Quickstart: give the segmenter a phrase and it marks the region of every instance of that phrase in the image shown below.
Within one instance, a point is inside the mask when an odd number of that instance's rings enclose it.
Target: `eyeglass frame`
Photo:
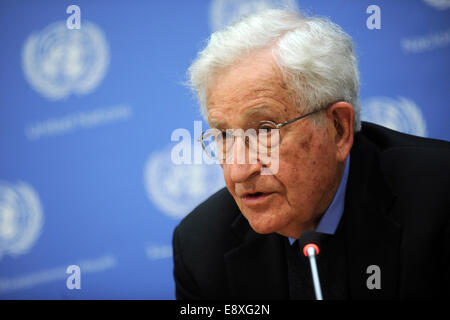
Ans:
[[[277,124],[274,122],[270,120],[265,120],[254,122],[248,123],[245,127],[249,127],[254,124],[259,123],[270,123],[276,127],[273,129],[279,129],[287,125],[295,122],[302,119],[319,112],[323,111],[327,109],[336,103],[341,102],[346,100],[337,100],[335,101],[330,103],[325,106],[325,107],[309,112],[305,114],[283,122]],[[209,130],[214,129],[220,131],[221,133],[225,132],[231,129],[223,129],[211,128],[206,130],[205,130],[197,140],[199,142],[202,144],[202,148],[207,155],[211,158],[213,159],[209,153],[207,152],[206,147],[204,143],[204,134]],[[281,134],[280,137],[280,141],[278,145],[281,144]],[[247,144],[247,141],[244,142]],[[233,143],[234,145],[234,141],[233,139]]]

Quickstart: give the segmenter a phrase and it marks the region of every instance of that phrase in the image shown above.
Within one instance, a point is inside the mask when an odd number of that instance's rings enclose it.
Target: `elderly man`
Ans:
[[[315,231],[320,247],[317,263],[324,299],[346,299],[443,297],[450,291],[450,166],[450,147],[448,142],[410,136],[368,123],[361,123],[358,99],[359,79],[356,59],[351,38],[337,25],[324,18],[308,17],[286,10],[268,10],[248,17],[222,31],[214,33],[189,70],[192,85],[199,99],[202,111],[211,128],[200,137],[209,156],[217,158],[223,169],[226,186],[195,209],[175,229],[173,239],[176,297],[183,299],[315,299],[309,263],[301,252],[305,231]],[[256,161],[235,161],[239,144],[251,153],[249,140],[236,133],[240,129],[255,129],[258,142],[261,134],[276,133],[277,141],[265,144],[271,153],[276,148],[276,157],[264,162],[256,151]],[[216,152],[210,150],[206,142],[215,144]]]

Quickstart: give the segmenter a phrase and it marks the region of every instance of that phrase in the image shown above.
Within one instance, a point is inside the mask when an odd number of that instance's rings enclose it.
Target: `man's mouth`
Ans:
[[[254,198],[259,197],[265,194],[262,192],[257,192],[255,193],[249,193],[245,195],[245,197]]]
[[[264,204],[264,203],[270,196],[274,194],[273,192],[248,192],[250,193],[245,193],[241,198],[245,205],[250,206],[254,206]]]

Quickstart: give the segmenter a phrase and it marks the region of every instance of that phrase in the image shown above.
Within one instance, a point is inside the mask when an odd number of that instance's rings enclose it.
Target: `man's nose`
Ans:
[[[232,163],[229,163],[230,169],[230,176],[231,180],[235,183],[241,183],[245,181],[251,177],[260,173],[262,166],[260,162],[257,158],[256,152],[250,150],[247,145],[244,141],[238,138],[235,142],[233,146],[233,152]]]

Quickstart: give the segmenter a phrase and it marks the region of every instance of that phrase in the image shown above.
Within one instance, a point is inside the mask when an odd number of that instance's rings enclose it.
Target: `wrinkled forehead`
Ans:
[[[253,107],[246,108],[241,111],[232,112],[228,114],[220,112],[213,112],[216,110],[209,112],[208,121],[209,125],[215,128],[224,129],[230,127],[227,115],[243,125],[246,124],[258,121],[269,120],[277,122],[282,116],[279,109],[269,105],[264,104]]]
[[[239,99],[231,99],[217,100],[208,105],[208,122],[211,127],[222,129],[238,127],[242,128],[245,125],[252,122],[268,120],[278,123],[285,121],[289,117],[296,116],[298,112],[292,99],[281,91],[271,86],[258,90],[251,95],[237,95]]]
[[[206,100],[207,104],[208,117],[208,121],[211,126],[221,127],[241,124],[249,120],[253,120],[257,118],[270,116],[275,118],[280,112],[287,112],[290,105],[292,94],[286,85],[281,71],[274,59],[270,50],[264,50],[253,54],[228,67],[221,72],[215,75],[208,87]]]

